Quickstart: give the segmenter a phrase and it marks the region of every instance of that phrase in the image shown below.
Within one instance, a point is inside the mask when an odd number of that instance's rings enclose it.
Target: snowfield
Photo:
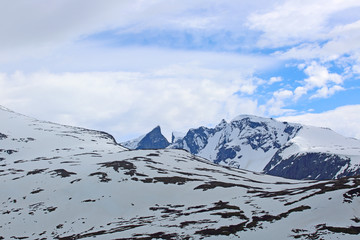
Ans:
[[[0,111],[0,204],[0,239],[112,239],[294,239],[359,239],[360,229],[360,177],[350,177],[325,181],[299,181],[266,175],[246,170],[224,167],[195,156],[184,150],[171,149],[155,150],[129,150],[117,144],[111,135],[97,131],[45,122],[27,117],[2,107]]]

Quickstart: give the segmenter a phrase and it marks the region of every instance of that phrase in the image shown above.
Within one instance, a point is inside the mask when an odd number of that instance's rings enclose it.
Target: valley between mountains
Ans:
[[[0,112],[0,217],[0,239],[142,239],[352,239],[358,239],[360,232],[360,178],[356,169],[358,152],[356,139],[349,140],[330,153],[346,162],[332,179],[320,181],[288,179],[242,169],[244,163],[234,160],[243,159],[251,166],[250,157],[240,156],[235,145],[231,145],[229,140],[237,134],[224,136],[225,149],[233,149],[236,155],[232,160],[216,161],[193,155],[186,137],[180,139],[176,144],[187,143],[188,151],[174,147],[159,149],[130,150],[118,144],[112,136],[103,132],[37,120],[1,107]],[[282,136],[277,129],[277,135],[270,128],[267,134],[275,141],[263,143],[260,136],[253,146],[260,146],[264,153],[270,153],[266,161],[254,164],[256,169],[269,165],[272,170],[290,159],[296,164],[295,148],[299,153],[308,153],[307,149],[316,147],[317,156],[329,150],[329,143],[325,141],[321,148],[316,144],[323,138],[316,138],[307,146],[306,131],[299,127]],[[204,129],[205,136],[214,136],[221,131],[211,133]],[[246,150],[245,143],[239,147]],[[208,139],[204,148],[212,141]],[[252,128],[255,132],[259,126]],[[231,167],[227,164],[233,160]],[[350,173],[343,177],[342,173]]]

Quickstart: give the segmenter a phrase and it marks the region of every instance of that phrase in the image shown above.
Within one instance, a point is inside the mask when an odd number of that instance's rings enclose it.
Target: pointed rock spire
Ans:
[[[137,148],[135,149],[161,149],[165,148],[170,145],[170,144],[166,138],[162,135],[160,126],[158,126],[154,128],[154,129],[144,136],[138,144]]]

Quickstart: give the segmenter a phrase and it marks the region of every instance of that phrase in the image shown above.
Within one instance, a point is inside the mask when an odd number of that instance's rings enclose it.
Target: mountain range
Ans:
[[[0,106],[0,217],[0,239],[59,239],[63,240],[82,239],[128,239],[139,240],[162,239],[332,239],[358,239],[360,232],[360,177],[352,177],[323,181],[308,180],[304,181],[292,180],[219,165],[180,149],[140,150],[129,150],[118,144],[112,136],[104,132],[57,124],[28,117]]]
[[[195,155],[205,158],[217,164],[254,171],[281,177],[296,179],[312,179],[316,180],[333,179],[349,176],[360,175],[360,141],[356,139],[342,136],[329,129],[278,121],[274,119],[247,115],[240,115],[228,123],[223,119],[215,128],[200,127],[191,129],[181,137],[179,134],[173,135],[171,143],[165,144],[166,148],[177,149],[184,149]],[[159,126],[148,134],[129,142],[121,143],[126,147],[133,149],[141,149],[145,140],[147,149],[165,148],[151,143],[150,135],[155,139],[161,139],[166,143],[166,139],[161,133]]]

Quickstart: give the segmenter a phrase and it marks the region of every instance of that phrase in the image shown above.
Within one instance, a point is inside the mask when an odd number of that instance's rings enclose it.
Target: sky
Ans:
[[[170,139],[172,131],[182,132],[201,126],[213,127],[223,119],[228,121],[243,113],[330,128],[345,136],[360,138],[360,1],[356,0],[186,0],[106,0],[55,0],[50,3],[44,0],[0,1],[0,105],[35,118],[109,132],[120,142],[137,137],[160,125],[165,136]]]

